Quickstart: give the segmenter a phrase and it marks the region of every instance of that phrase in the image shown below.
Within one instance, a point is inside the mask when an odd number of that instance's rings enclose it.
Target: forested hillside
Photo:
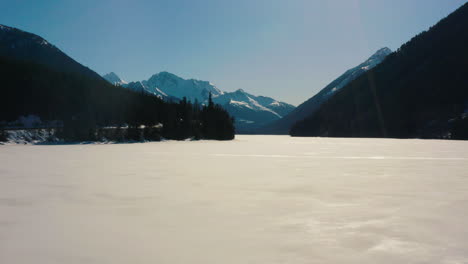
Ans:
[[[367,137],[385,137],[406,138],[410,137],[433,138],[450,138],[457,139],[468,138],[467,124],[468,94],[468,3],[425,32],[421,33],[405,44],[397,51],[388,56],[384,62],[341,89],[334,97],[329,100],[314,114],[295,124],[289,133],[293,136]]]
[[[320,108],[323,104],[325,102],[335,95],[337,91],[344,87],[349,83],[382,62],[392,51],[388,48],[381,48],[364,62],[348,70],[338,77],[312,97],[278,120],[271,122],[256,130],[256,133],[261,134],[288,134],[291,126],[312,114]]]
[[[102,79],[98,79],[72,72],[60,72],[38,63],[14,60],[10,58],[0,57],[0,74],[1,86],[0,121],[12,121],[23,115],[37,115],[43,120],[63,120],[63,137],[69,140],[94,140],[98,129],[107,126],[121,126],[128,125],[129,129],[142,126],[151,127],[162,123],[161,135],[166,138],[174,139],[195,138],[220,139],[232,139],[234,135],[233,121],[226,111],[211,102],[208,106],[195,105],[183,99],[180,103],[171,103],[165,102],[154,96],[136,92],[110,84]]]

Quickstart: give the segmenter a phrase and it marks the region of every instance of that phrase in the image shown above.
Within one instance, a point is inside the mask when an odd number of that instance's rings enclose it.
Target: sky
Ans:
[[[380,48],[387,47],[395,50],[412,37],[433,25],[466,2],[465,0],[235,0],[42,0],[0,0],[0,23],[40,35],[79,62],[101,74],[113,71],[126,81],[146,80],[153,74],[163,71],[168,71],[185,78],[191,78],[210,81],[223,91],[233,91],[241,88],[253,94],[267,96],[296,105],[308,99],[346,70],[359,64]]]

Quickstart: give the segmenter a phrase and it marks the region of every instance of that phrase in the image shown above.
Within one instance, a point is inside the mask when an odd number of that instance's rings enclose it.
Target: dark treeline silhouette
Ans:
[[[4,142],[8,140],[7,136],[8,136],[6,132],[0,124],[0,142]]]
[[[101,79],[91,78],[82,74],[59,72],[51,69],[44,65],[0,57],[0,121],[15,121],[19,116],[36,115],[43,120],[60,120],[64,123],[60,135],[67,140],[98,140],[103,128],[124,126],[126,139],[141,139],[140,130],[151,139],[156,139],[160,136],[170,139],[184,139],[188,138],[228,140],[234,138],[234,132],[233,119],[221,108],[211,102],[206,106],[184,100],[180,102],[166,102],[152,95],[136,92],[112,85]]]
[[[434,138],[468,139],[468,77],[468,2],[460,8],[426,32],[421,33],[405,44],[397,51],[391,54],[379,65],[341,89],[336,95],[331,98],[316,112],[302,121],[295,124],[290,130],[290,134],[294,136],[366,137],[384,137],[407,138],[413,137]]]

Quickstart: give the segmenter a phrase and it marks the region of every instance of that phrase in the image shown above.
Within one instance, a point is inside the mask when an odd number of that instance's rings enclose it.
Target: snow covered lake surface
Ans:
[[[438,263],[447,264],[468,263],[468,142],[457,141],[370,139],[291,138],[284,136],[239,136],[233,141],[168,142],[133,144],[36,146],[8,145],[0,147],[0,263],[29,264],[75,264],[126,264],[130,263],[155,264],[195,264],[350,263]]]

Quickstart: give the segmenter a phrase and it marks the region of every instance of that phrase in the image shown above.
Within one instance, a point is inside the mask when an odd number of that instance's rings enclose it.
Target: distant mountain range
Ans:
[[[416,36],[387,57],[381,64],[363,74],[343,87],[333,96],[303,119],[292,126],[290,134],[294,136],[362,137],[421,138],[439,138],[468,139],[468,2],[427,31]]]
[[[303,119],[317,111],[322,105],[324,103],[346,85],[382,62],[392,51],[386,47],[381,49],[380,49],[364,62],[348,70],[329,84],[313,97],[301,104],[282,118],[269,123],[255,130],[255,133],[260,134],[288,134],[290,129],[293,124]]]
[[[206,105],[210,92],[215,103],[220,105],[230,113],[236,120],[236,131],[239,133],[246,133],[251,132],[263,124],[279,119],[293,110],[295,106],[264,96],[256,96],[246,92],[242,89],[232,92],[223,92],[210,82],[192,79],[184,79],[174,74],[167,72],[161,72],[152,76],[147,80],[127,83],[120,78],[116,73],[112,72],[102,76],[108,81],[113,84],[122,86],[130,89],[136,91],[149,93],[170,101],[183,99],[184,97],[188,100]]]

